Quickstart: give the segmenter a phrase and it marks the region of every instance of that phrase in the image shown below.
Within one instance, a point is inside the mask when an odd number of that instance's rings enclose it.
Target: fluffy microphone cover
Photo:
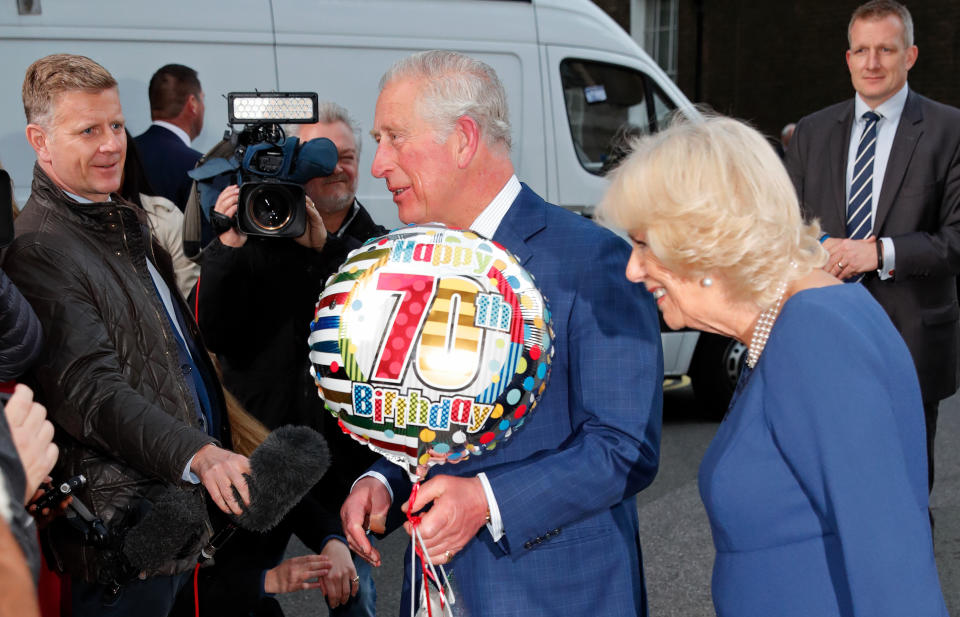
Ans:
[[[153,500],[152,506],[135,525],[128,530],[123,541],[122,552],[131,566],[138,571],[154,572],[171,561],[181,559],[192,553],[199,554],[201,535],[205,529],[206,511],[204,500],[199,494],[171,487],[162,492]]]
[[[324,475],[330,464],[330,457],[327,443],[318,432],[303,426],[283,426],[270,433],[261,445],[256,448],[250,457],[251,474],[247,478],[251,502],[240,516],[229,515],[239,526],[250,531],[265,532],[277,525],[280,521]],[[234,496],[242,504],[235,488]]]

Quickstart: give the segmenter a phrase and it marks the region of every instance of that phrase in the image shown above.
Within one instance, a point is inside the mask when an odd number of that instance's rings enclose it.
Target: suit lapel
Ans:
[[[508,249],[524,267],[532,256],[532,251],[527,244],[527,240],[546,227],[546,203],[526,185],[522,183],[522,189],[502,220],[492,239]]]
[[[876,219],[874,225],[874,235],[878,235],[893,205],[916,147],[923,132],[921,101],[919,96],[910,90],[892,145],[877,205]]]
[[[830,208],[837,213],[839,224],[838,232],[843,234],[846,226],[846,204],[847,198],[846,175],[854,110],[854,102],[852,98],[848,104],[843,106],[836,119],[838,126],[837,130],[831,132],[829,144],[830,163],[828,167],[830,173],[829,184],[834,203]]]

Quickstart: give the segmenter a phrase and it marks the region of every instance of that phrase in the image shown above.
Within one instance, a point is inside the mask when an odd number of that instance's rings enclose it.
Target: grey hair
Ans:
[[[360,125],[349,113],[343,106],[331,101],[318,101],[318,123],[329,124],[337,122],[341,122],[347,126],[354,135],[355,139],[358,158],[361,151],[362,145]],[[300,135],[302,124],[289,124],[281,126],[287,136],[296,137]]]
[[[914,24],[909,10],[902,4],[893,0],[872,0],[856,8],[852,15],[848,27],[848,44],[852,44],[850,36],[854,22],[861,19],[868,20],[876,20],[885,18],[891,15],[898,17],[904,26],[904,46],[908,48],[914,45]]]
[[[509,152],[512,142],[506,94],[503,85],[493,68],[483,62],[453,51],[432,50],[413,54],[394,63],[382,77],[379,86],[381,91],[390,83],[399,79],[424,79],[425,83],[418,105],[422,117],[436,129],[438,139],[445,139],[454,128],[458,119],[463,116],[468,116],[477,122],[482,136],[489,146],[502,145]]]

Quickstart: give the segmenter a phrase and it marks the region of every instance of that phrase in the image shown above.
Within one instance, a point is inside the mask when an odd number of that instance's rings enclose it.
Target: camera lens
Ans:
[[[289,222],[292,215],[292,208],[291,197],[288,191],[281,187],[262,185],[248,198],[248,211],[252,222],[265,230],[273,231],[281,228]]]

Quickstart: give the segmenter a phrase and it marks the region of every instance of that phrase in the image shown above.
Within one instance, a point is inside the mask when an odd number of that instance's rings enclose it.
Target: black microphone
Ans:
[[[180,559],[199,553],[206,517],[205,501],[202,494],[169,487],[152,500],[152,505],[138,522],[127,530],[122,540],[122,553],[131,567],[137,572],[155,571],[172,559]]]
[[[250,457],[251,475],[245,475],[250,495],[250,505],[245,505],[234,486],[234,496],[244,511],[239,515],[229,514],[232,521],[240,527],[249,531],[265,532],[276,526],[280,521],[322,477],[330,465],[330,453],[326,442],[320,434],[308,427],[287,425],[274,430],[253,452]]]

